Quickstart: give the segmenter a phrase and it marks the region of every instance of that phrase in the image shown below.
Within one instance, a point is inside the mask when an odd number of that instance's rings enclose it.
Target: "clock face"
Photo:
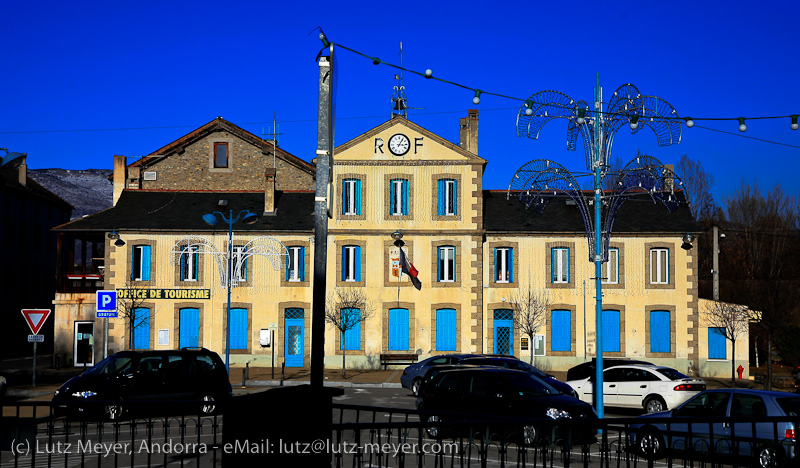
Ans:
[[[398,133],[392,136],[389,140],[389,148],[391,152],[395,155],[401,156],[405,154],[409,151],[410,147],[410,140],[406,135]]]

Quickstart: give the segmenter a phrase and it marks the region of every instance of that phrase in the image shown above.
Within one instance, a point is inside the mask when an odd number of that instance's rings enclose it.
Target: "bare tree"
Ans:
[[[730,291],[734,302],[746,303],[751,310],[757,310],[758,314],[751,317],[762,332],[766,342],[767,362],[767,376],[765,387],[770,390],[772,382],[772,355],[775,338],[793,318],[796,309],[798,294],[796,256],[791,253],[796,244],[798,221],[798,199],[787,195],[779,185],[766,193],[762,192],[756,184],[750,185],[743,183],[737,192],[726,200],[726,210],[728,215],[730,236],[728,241],[732,246],[730,271],[738,275]]]
[[[528,336],[530,345],[530,362],[533,366],[533,358],[534,352],[533,347],[534,341],[534,337],[537,333],[545,324],[547,311],[552,303],[548,291],[540,289],[534,289],[530,284],[525,288],[520,288],[513,293],[510,300],[511,306],[514,313],[514,327],[518,329],[521,334]]]
[[[736,340],[747,332],[749,324],[749,313],[746,307],[736,304],[718,301],[712,301],[703,311],[703,317],[709,328],[716,328],[727,340],[731,341],[732,347],[731,370],[732,386],[735,386],[736,367],[735,363],[736,351]]]
[[[135,349],[135,330],[143,326],[148,323],[152,323],[153,318],[155,314],[155,310],[149,310],[149,314],[140,313],[146,299],[144,298],[145,294],[139,294],[138,291],[145,292],[145,290],[138,288],[132,280],[128,279],[126,282],[126,287],[122,295],[118,294],[117,307],[118,317],[123,319],[127,326],[128,338],[128,349]]]
[[[350,288],[337,288],[327,296],[325,315],[325,321],[339,331],[340,346],[342,351],[342,376],[346,379],[346,355],[347,347],[345,341],[345,335],[348,330],[352,330],[364,323],[374,315],[376,309],[374,305],[366,296],[362,289]]]
[[[714,184],[714,175],[704,170],[701,162],[690,159],[687,155],[683,155],[677,165],[676,172],[680,176],[683,183],[682,187],[691,211],[695,219],[699,223],[712,221],[718,213],[718,208],[711,193],[711,189]]]

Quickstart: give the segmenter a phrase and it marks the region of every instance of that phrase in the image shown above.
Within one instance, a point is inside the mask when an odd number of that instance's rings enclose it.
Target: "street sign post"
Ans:
[[[108,318],[115,318],[118,316],[117,311],[117,294],[116,290],[100,290],[96,292],[96,318],[105,318],[104,345],[104,349],[103,358],[106,358],[108,353]]]
[[[37,342],[44,342],[44,336],[37,334],[51,313],[51,309],[22,309],[21,312],[33,335],[28,335],[28,341],[33,343],[33,360],[32,383],[32,387],[36,385],[37,348]]]

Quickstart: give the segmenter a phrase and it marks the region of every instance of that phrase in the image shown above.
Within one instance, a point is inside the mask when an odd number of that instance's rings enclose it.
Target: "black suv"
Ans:
[[[428,437],[435,438],[465,436],[469,437],[483,436],[486,440],[504,436],[525,445],[549,443],[556,444],[577,445],[595,442],[596,427],[585,422],[597,420],[596,413],[590,405],[563,394],[542,380],[527,372],[497,367],[471,367],[441,371],[424,386],[416,403],[422,420],[430,424],[427,428]],[[469,421],[482,421],[471,429]]]
[[[217,410],[217,403],[232,396],[232,389],[225,366],[218,354],[203,348],[185,348],[180,350],[152,351],[123,351],[108,357],[93,367],[68,381],[56,391],[53,398],[56,414],[83,414],[95,411],[112,420],[119,419],[127,409],[123,402],[129,401],[133,402],[173,400],[196,401],[195,409],[199,409],[202,414],[212,414]]]

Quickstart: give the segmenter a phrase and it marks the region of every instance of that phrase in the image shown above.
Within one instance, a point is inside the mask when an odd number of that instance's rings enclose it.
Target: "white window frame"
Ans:
[[[288,281],[293,282],[299,282],[302,280],[299,276],[300,266],[300,262],[303,260],[300,255],[303,247],[296,246],[287,247],[289,254],[289,277]]]
[[[344,252],[343,267],[345,270],[345,282],[356,282],[355,271],[355,262],[356,250],[357,246],[344,246]]]
[[[605,272],[603,280],[603,284],[619,284],[619,248],[608,248],[608,260],[605,266]],[[612,269],[612,265],[616,266]],[[612,279],[612,275],[614,276]]]
[[[499,277],[496,278],[496,283],[509,283],[510,270],[509,267],[509,255],[512,250],[508,247],[499,247],[496,249],[497,257],[496,261],[500,264],[495,267],[498,267],[496,271],[499,271]]]
[[[454,197],[455,193],[455,189],[456,181],[452,180],[445,180],[445,216],[453,216],[456,214],[455,209]]]
[[[669,284],[670,273],[669,268],[669,248],[652,248],[650,251],[650,284]],[[664,279],[661,277],[662,265],[665,261],[664,269],[665,275]]]
[[[439,282],[455,282],[455,270],[456,266],[455,261],[455,246],[440,246],[440,258],[442,262],[441,267],[441,278]]]
[[[556,278],[553,282],[557,284],[564,284],[569,283],[569,275],[565,273],[569,266],[569,249],[562,247],[554,247],[555,255],[554,254],[555,265],[551,266],[556,270]]]
[[[186,255],[187,260],[186,263],[186,273],[185,278],[182,278],[182,281],[190,282],[194,282],[198,281],[198,270],[197,265],[195,262],[196,252],[198,256],[199,255],[197,246],[189,245],[191,246],[185,246],[182,250],[182,255]]]
[[[233,256],[232,261],[232,277],[234,281],[241,282],[245,282],[247,277],[243,277],[243,272],[240,268],[240,264],[246,261],[245,252],[247,251],[244,250],[245,246],[238,246],[234,245],[232,248],[232,252]]]
[[[357,215],[355,203],[357,180],[353,179],[351,180],[345,180],[343,189],[347,195],[343,194],[343,198],[348,202],[345,206],[345,210],[344,215]]]
[[[403,189],[402,191],[403,183],[403,179],[395,179],[390,181],[391,185],[390,189],[394,194],[394,204],[391,208],[391,215],[396,216],[402,216],[403,214],[402,208],[403,204]]]

